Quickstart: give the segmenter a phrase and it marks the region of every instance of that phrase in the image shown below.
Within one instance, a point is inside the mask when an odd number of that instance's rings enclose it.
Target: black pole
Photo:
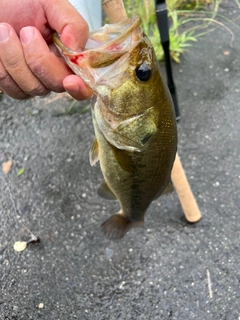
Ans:
[[[170,46],[169,35],[168,18],[167,9],[166,5],[165,0],[156,0],[156,13],[158,26],[161,39],[161,43],[163,48],[165,59],[165,64],[167,76],[167,81],[169,90],[171,94],[175,110],[176,117],[176,121],[180,119],[180,114],[177,100],[177,96],[175,87],[173,79],[172,72],[170,56]]]

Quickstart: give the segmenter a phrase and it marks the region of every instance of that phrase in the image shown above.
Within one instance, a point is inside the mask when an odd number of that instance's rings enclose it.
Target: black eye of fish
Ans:
[[[151,68],[149,64],[144,63],[142,64],[136,68],[136,72],[137,78],[141,81],[148,81],[150,79],[151,75]]]

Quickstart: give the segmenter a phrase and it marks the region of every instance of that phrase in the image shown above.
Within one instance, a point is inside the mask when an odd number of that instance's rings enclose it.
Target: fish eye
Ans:
[[[150,79],[151,75],[151,66],[148,64],[144,63],[142,64],[136,68],[136,72],[137,78],[141,81],[148,81]]]

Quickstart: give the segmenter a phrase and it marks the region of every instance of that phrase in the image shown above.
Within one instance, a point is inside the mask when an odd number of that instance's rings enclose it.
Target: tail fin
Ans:
[[[123,237],[130,229],[134,227],[143,226],[144,221],[138,222],[133,222],[126,217],[121,214],[116,214],[111,217],[107,220],[101,225],[101,228],[104,234],[110,239],[119,239]]]

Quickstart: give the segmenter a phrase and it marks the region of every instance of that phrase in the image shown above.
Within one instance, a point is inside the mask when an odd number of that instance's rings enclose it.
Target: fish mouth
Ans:
[[[139,15],[133,17],[111,25],[107,24],[103,27],[90,33],[84,50],[80,52],[69,49],[62,43],[58,34],[56,33],[53,34],[53,41],[69,66],[74,72],[76,74],[82,78],[86,85],[96,92],[96,87],[107,82],[109,83],[109,74],[112,79],[121,72],[122,75],[128,66],[129,56],[131,51],[139,42],[142,36],[141,19]],[[121,77],[118,81],[114,81],[114,87],[116,87],[122,82],[123,78]]]

